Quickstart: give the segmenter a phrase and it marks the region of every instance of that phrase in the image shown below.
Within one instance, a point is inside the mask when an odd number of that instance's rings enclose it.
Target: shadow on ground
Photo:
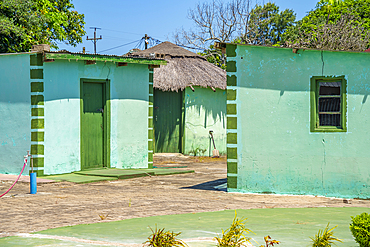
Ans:
[[[227,189],[226,185],[227,181],[227,178],[223,178],[225,179],[219,179],[207,182],[188,187],[183,187],[179,189],[189,189],[204,190],[208,190],[225,191],[226,193]]]

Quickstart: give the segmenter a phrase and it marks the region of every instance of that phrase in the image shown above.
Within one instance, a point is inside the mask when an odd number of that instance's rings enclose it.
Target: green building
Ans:
[[[119,56],[97,55],[63,52],[34,51],[25,53],[11,54],[0,54],[0,120],[0,174],[19,174],[23,163],[23,157],[29,149],[34,158],[34,165],[38,175],[67,173],[90,168],[106,167],[127,168],[147,168],[153,165],[153,68],[166,63],[164,60],[147,58],[134,58],[127,56]]]
[[[228,191],[232,192],[313,195],[352,198],[370,198],[370,171],[368,167],[370,163],[370,142],[368,126],[370,122],[370,102],[367,98],[370,93],[370,54],[365,52],[341,52],[228,44],[219,44],[226,50],[227,58],[227,145],[228,167]]]
[[[137,50],[130,54],[140,57],[152,57],[166,59],[167,65],[154,69],[154,117],[155,139],[155,152],[160,153],[179,153],[188,154],[207,155],[212,154],[213,144],[210,146],[209,131],[212,129],[216,147],[221,154],[226,154],[226,72],[220,68],[210,63],[203,57],[169,42],[164,42],[160,44],[143,51]]]

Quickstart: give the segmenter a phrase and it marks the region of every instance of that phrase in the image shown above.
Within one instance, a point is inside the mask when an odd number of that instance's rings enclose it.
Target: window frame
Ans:
[[[310,80],[311,87],[310,98],[311,117],[310,120],[310,128],[311,132],[347,132],[347,81],[344,76],[313,76]],[[341,104],[340,103],[341,109],[340,108],[341,121],[340,119],[341,126],[319,126],[319,113],[318,109],[319,89],[320,89],[319,85],[320,81],[331,82],[336,82],[341,81],[341,90],[340,94]]]

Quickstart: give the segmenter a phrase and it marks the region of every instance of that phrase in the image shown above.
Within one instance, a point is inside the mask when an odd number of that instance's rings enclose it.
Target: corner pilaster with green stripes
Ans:
[[[238,176],[237,178],[238,170],[238,140],[237,135],[238,131],[238,121],[237,102],[238,94],[237,69],[236,50],[237,46],[233,44],[226,44],[227,66],[227,188],[232,190],[237,188]]]
[[[149,68],[149,96],[148,115],[148,168],[153,168],[153,162],[154,144],[154,134],[153,115],[153,104],[154,100],[153,77],[153,68]]]
[[[30,55],[30,86],[31,90],[30,94],[31,100],[31,145],[30,150],[33,157],[33,169],[37,174],[39,176],[44,174],[44,123],[45,125],[44,116],[44,87],[43,64],[43,55],[44,54],[40,53]],[[30,170],[31,173],[31,167]]]

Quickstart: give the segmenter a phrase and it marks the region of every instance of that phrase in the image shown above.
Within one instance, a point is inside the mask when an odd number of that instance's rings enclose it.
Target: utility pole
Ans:
[[[91,38],[89,39],[87,35],[87,39],[85,40],[92,40],[93,40],[94,46],[94,54],[96,54],[96,46],[97,40],[101,40],[102,38],[101,34],[100,37],[101,38],[96,38],[96,31],[97,29],[101,29],[102,28],[94,27],[90,27],[90,29],[94,29],[94,38]]]
[[[145,40],[145,51],[147,48],[148,44],[148,40],[149,38],[147,34],[146,33],[144,37],[143,37]]]

